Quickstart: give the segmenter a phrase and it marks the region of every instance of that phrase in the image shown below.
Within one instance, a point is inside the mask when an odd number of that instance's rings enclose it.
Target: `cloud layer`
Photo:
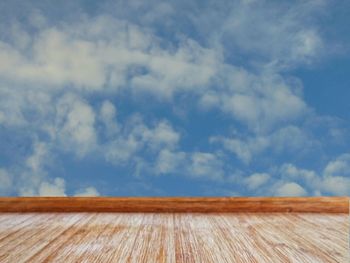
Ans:
[[[5,5],[3,10],[12,10],[13,17],[3,16],[0,31],[0,143],[0,195],[119,195],[114,185],[132,185],[134,180],[153,189],[166,188],[164,178],[177,178],[183,185],[188,184],[209,194],[270,195],[302,196],[309,195],[346,195],[350,193],[349,169],[350,161],[346,139],[349,133],[348,124],[335,116],[321,116],[305,101],[303,81],[294,72],[301,68],[327,62],[327,50],[331,44],[320,30],[319,20],[325,10],[333,6],[326,1],[269,2],[254,1],[225,1],[219,4],[214,1],[186,3],[182,1],[170,3],[150,2],[151,9],[141,1],[102,1],[93,7],[79,2],[63,5],[56,14],[46,2],[22,4],[22,10],[15,11],[11,4]],[[86,168],[90,164],[94,164],[96,174],[92,176]],[[198,193],[187,189],[189,195]]]

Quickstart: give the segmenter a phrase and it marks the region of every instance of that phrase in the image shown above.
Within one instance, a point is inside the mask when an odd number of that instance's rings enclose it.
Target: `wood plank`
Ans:
[[[104,263],[121,262],[153,262],[182,263],[199,262],[203,263],[216,262],[224,263],[237,262],[257,263],[292,262],[298,263],[307,262],[350,262],[349,253],[349,215],[342,213],[338,214],[334,213],[225,213],[67,213],[32,213],[28,214],[8,213],[0,213],[0,237],[0,263],[23,262],[56,262],[60,263],[81,262],[100,262]],[[8,236],[5,232],[17,234]],[[8,220],[12,217],[13,224]]]
[[[204,198],[196,197],[143,197],[145,198],[133,197],[122,198],[116,197],[4,197],[0,199],[0,212],[105,212],[299,212],[322,213],[349,213],[349,197],[301,197],[297,198],[281,197],[208,197]]]

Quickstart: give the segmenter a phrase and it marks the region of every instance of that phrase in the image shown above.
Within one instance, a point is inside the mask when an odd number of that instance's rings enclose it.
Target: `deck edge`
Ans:
[[[0,197],[0,212],[105,212],[200,212],[204,213],[215,212],[297,212],[324,213],[349,213],[349,197]]]

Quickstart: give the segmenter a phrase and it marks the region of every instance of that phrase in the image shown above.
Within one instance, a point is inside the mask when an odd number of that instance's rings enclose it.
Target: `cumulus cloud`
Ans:
[[[167,121],[162,120],[158,122],[153,126],[147,126],[139,116],[133,116],[123,125],[119,123],[117,125],[123,128],[117,133],[103,147],[104,153],[106,160],[116,165],[126,165],[133,161],[137,167],[156,175],[174,174],[181,175],[185,175],[195,178],[206,178],[216,180],[221,180],[224,175],[224,165],[219,156],[213,153],[205,152],[186,152],[178,150],[179,145],[180,135]],[[152,168],[146,168],[145,161],[142,156],[141,153],[146,151],[157,156],[156,160],[151,164]]]
[[[76,192],[75,195],[76,196],[80,197],[84,197],[99,196],[100,195],[98,191],[97,192],[96,188],[92,187],[87,187],[84,189],[82,189]]]
[[[162,120],[150,127],[146,125],[144,121],[141,117],[134,115],[123,124],[118,124],[117,120],[115,120],[117,126],[122,127],[120,131],[113,136],[103,145],[101,145],[101,149],[103,150],[106,160],[115,164],[122,164],[132,159],[137,158],[136,154],[143,150],[144,151],[149,151],[152,153],[156,153],[163,149],[163,150],[170,149],[175,149],[177,146],[181,135],[166,121]]]
[[[39,196],[66,196],[65,191],[65,183],[64,179],[60,178],[56,178],[51,182],[43,182],[40,184],[38,192]]]
[[[41,142],[38,142],[34,144],[33,150],[33,154],[29,156],[26,160],[26,164],[29,169],[35,173],[38,173],[41,169],[42,171],[44,163],[44,158],[47,157],[48,151],[47,147],[48,148],[46,144]]]
[[[249,72],[243,69],[237,69],[234,65],[225,66],[225,67],[220,73],[222,80],[220,89],[214,89],[202,94],[199,101],[200,105],[205,108],[217,108],[233,117],[236,120],[246,125],[252,131],[256,133],[263,133],[271,130],[278,124],[289,123],[299,119],[309,110],[299,93],[300,87],[297,82],[291,82],[289,83],[276,72],[263,71],[259,74]]]
[[[49,147],[46,143],[42,142],[35,142],[33,145],[32,153],[27,156],[24,163],[24,166],[21,166],[21,164],[17,164],[18,173],[15,188],[16,192],[23,196],[32,196],[38,194],[38,190],[41,183],[45,181],[47,175],[46,168],[49,162],[51,157],[49,151]]]
[[[303,169],[291,164],[283,164],[279,169],[275,175],[276,183],[274,187],[276,195],[281,195],[283,191],[281,190],[287,190],[291,189],[304,194],[309,193],[313,195],[330,195],[345,196],[350,194],[350,180],[349,173],[350,161],[349,154],[344,154],[328,162],[328,163],[319,173],[313,170]],[[303,190],[294,184],[303,185]]]
[[[343,154],[334,160],[330,161],[325,168],[323,172],[322,190],[328,193],[336,195],[350,195],[350,154]]]
[[[343,154],[334,160],[330,161],[325,168],[324,171],[325,176],[340,175],[348,175],[350,170],[350,154]]]
[[[255,173],[249,176],[244,179],[245,183],[251,191],[258,188],[266,183],[270,179],[270,175],[266,173]]]
[[[66,187],[66,179],[59,177],[51,178],[48,170],[55,163],[52,153],[52,146],[44,142],[36,141],[32,148],[32,152],[25,158],[23,165],[17,164],[12,168],[13,172],[10,177],[8,170],[0,169],[1,193],[14,193],[23,196],[67,196]],[[98,195],[98,191],[93,187],[89,187],[80,190],[76,193],[83,195],[85,194],[94,195]],[[57,171],[58,167],[54,167]]]
[[[112,163],[116,164],[120,164],[124,163],[130,159],[133,155],[135,152],[139,150],[141,146],[141,142],[137,141],[134,137],[130,136],[130,137],[123,139],[124,138],[119,138],[112,141],[108,143],[109,144],[105,146],[105,156],[106,160]]]
[[[254,54],[257,61],[264,62],[268,62],[276,64],[280,67],[289,67],[297,64],[310,62],[319,53],[323,46],[323,42],[315,25],[310,17],[315,18],[326,4],[326,1],[296,2],[291,5],[287,5],[283,2],[249,1],[232,1],[224,7],[225,11],[214,13],[215,22],[205,30],[209,30],[214,27],[219,28],[218,33],[214,35],[213,40],[224,42],[232,47],[229,52],[233,53],[232,55],[238,57],[242,54]],[[204,12],[195,19],[198,26],[205,21],[205,15],[211,12],[209,6],[207,13]],[[238,54],[233,54],[238,48],[241,52]]]
[[[307,195],[307,191],[301,186],[298,184],[294,182],[287,182],[285,183],[279,187],[277,189],[275,193],[276,196],[303,196]]]
[[[186,158],[186,153],[184,152],[174,152],[170,150],[166,149],[162,149],[164,150],[161,150],[156,161],[154,170],[156,174],[165,174],[174,173],[178,170],[184,165]]]
[[[153,170],[155,174],[168,174],[185,175],[193,178],[208,179],[216,181],[222,181],[224,177],[224,164],[221,158],[218,154],[206,152],[188,152],[176,151],[167,149],[163,149],[159,154],[155,163]]]
[[[291,125],[276,130],[271,133],[266,134],[248,135],[242,135],[238,134],[230,137],[218,136],[214,136],[209,139],[211,143],[220,144],[227,150],[235,154],[237,158],[247,165],[255,158],[268,151],[271,156],[274,154],[289,153],[296,153],[300,154],[317,145],[317,141],[308,135],[304,129]]]
[[[191,163],[189,168],[189,172],[191,176],[198,177],[207,177],[216,179],[220,179],[223,175],[223,165],[222,160],[218,159],[216,155],[211,153],[196,152],[192,154],[191,159]]]
[[[291,164],[284,164],[280,167],[279,172],[282,177],[290,179],[300,180],[300,179],[305,181],[309,183],[307,184],[312,184],[314,180],[318,179],[317,178],[317,175],[315,171],[305,169],[297,168],[295,165]]]
[[[148,132],[145,134],[146,140],[148,140],[151,148],[159,148],[163,147],[167,148],[171,148],[175,147],[178,143],[180,138],[180,135],[176,132],[173,129],[167,122],[163,121],[162,121],[157,124],[157,125],[152,131]]]
[[[203,90],[203,88],[209,84],[211,78],[216,72],[217,57],[213,50],[203,48],[194,41],[192,40],[184,43],[175,54],[167,54],[159,56],[153,56],[150,61],[148,69],[150,72],[143,75],[135,76],[131,81],[132,86],[142,91],[150,92],[158,96],[171,97],[175,91],[193,91]]]
[[[342,196],[348,196],[350,192],[350,179],[349,177],[339,176],[327,176],[322,179],[322,188],[323,192],[328,194]]]
[[[66,184],[64,179],[62,178],[57,177],[50,182],[45,181],[40,184],[39,190],[38,192],[39,196],[66,196],[66,191],[65,186]],[[94,196],[98,196],[100,195],[96,188],[90,186],[83,189],[78,190],[74,195],[75,196],[83,197]]]
[[[241,160],[245,163],[249,163],[255,154],[259,153],[265,149],[266,149],[269,143],[269,142],[266,138],[260,137],[258,138],[248,139],[248,141],[240,140],[241,139],[218,137],[212,137],[210,141],[213,142],[218,142],[222,144],[224,148],[231,152],[232,152]]]
[[[119,131],[119,127],[116,121],[116,115],[117,113],[116,108],[113,103],[112,103],[108,100],[106,100],[102,103],[99,114],[99,119],[102,121],[106,128],[105,129],[106,134],[108,137],[112,136]]]
[[[37,91],[30,88],[24,89],[11,85],[8,83],[3,83],[2,78],[0,78],[0,123],[4,127],[9,129],[13,128],[17,129],[25,127],[35,129],[41,129],[41,122],[47,118],[52,112],[52,100],[51,95],[44,91]]]
[[[107,100],[105,100],[102,105],[100,111],[101,118],[104,122],[109,123],[107,122],[113,121],[113,120],[116,116],[116,109],[114,105],[114,104]]]
[[[61,89],[69,85],[73,89],[104,92],[106,89],[115,91],[129,83],[134,91],[147,91],[159,97],[170,97],[178,89],[197,89],[204,85],[206,85],[215,72],[216,55],[214,51],[204,48],[192,40],[184,41],[175,52],[162,48],[156,36],[149,31],[125,21],[108,16],[101,16],[95,19],[86,19],[69,25],[65,24],[59,26],[42,29],[30,39],[28,47],[23,50],[4,41],[0,42],[0,74],[3,78],[19,84],[30,83],[34,86],[50,86],[50,88]]]
[[[87,152],[95,145],[96,141],[96,134],[94,125],[95,123],[95,112],[88,103],[75,96],[70,94],[67,94],[61,98],[56,105],[57,117],[56,121],[58,129],[57,130],[57,135],[66,149],[72,149],[80,156],[84,155]]]

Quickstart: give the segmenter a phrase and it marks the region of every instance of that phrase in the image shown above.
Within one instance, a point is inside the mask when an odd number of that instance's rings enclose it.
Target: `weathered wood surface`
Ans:
[[[310,262],[349,262],[349,219],[347,214],[324,213],[165,213],[66,213],[0,213],[0,262],[4,263],[23,262],[130,262],[197,262],[201,263],[210,262],[220,263],[231,262],[256,262],[260,263],[283,262],[293,262],[297,263]]]
[[[8,197],[0,198],[0,212],[303,212],[326,213],[349,213],[349,197],[304,197],[297,198],[275,197],[271,198],[265,197],[215,197],[197,198],[175,197],[171,198],[155,197],[140,198],[136,197],[119,198],[111,197]]]

